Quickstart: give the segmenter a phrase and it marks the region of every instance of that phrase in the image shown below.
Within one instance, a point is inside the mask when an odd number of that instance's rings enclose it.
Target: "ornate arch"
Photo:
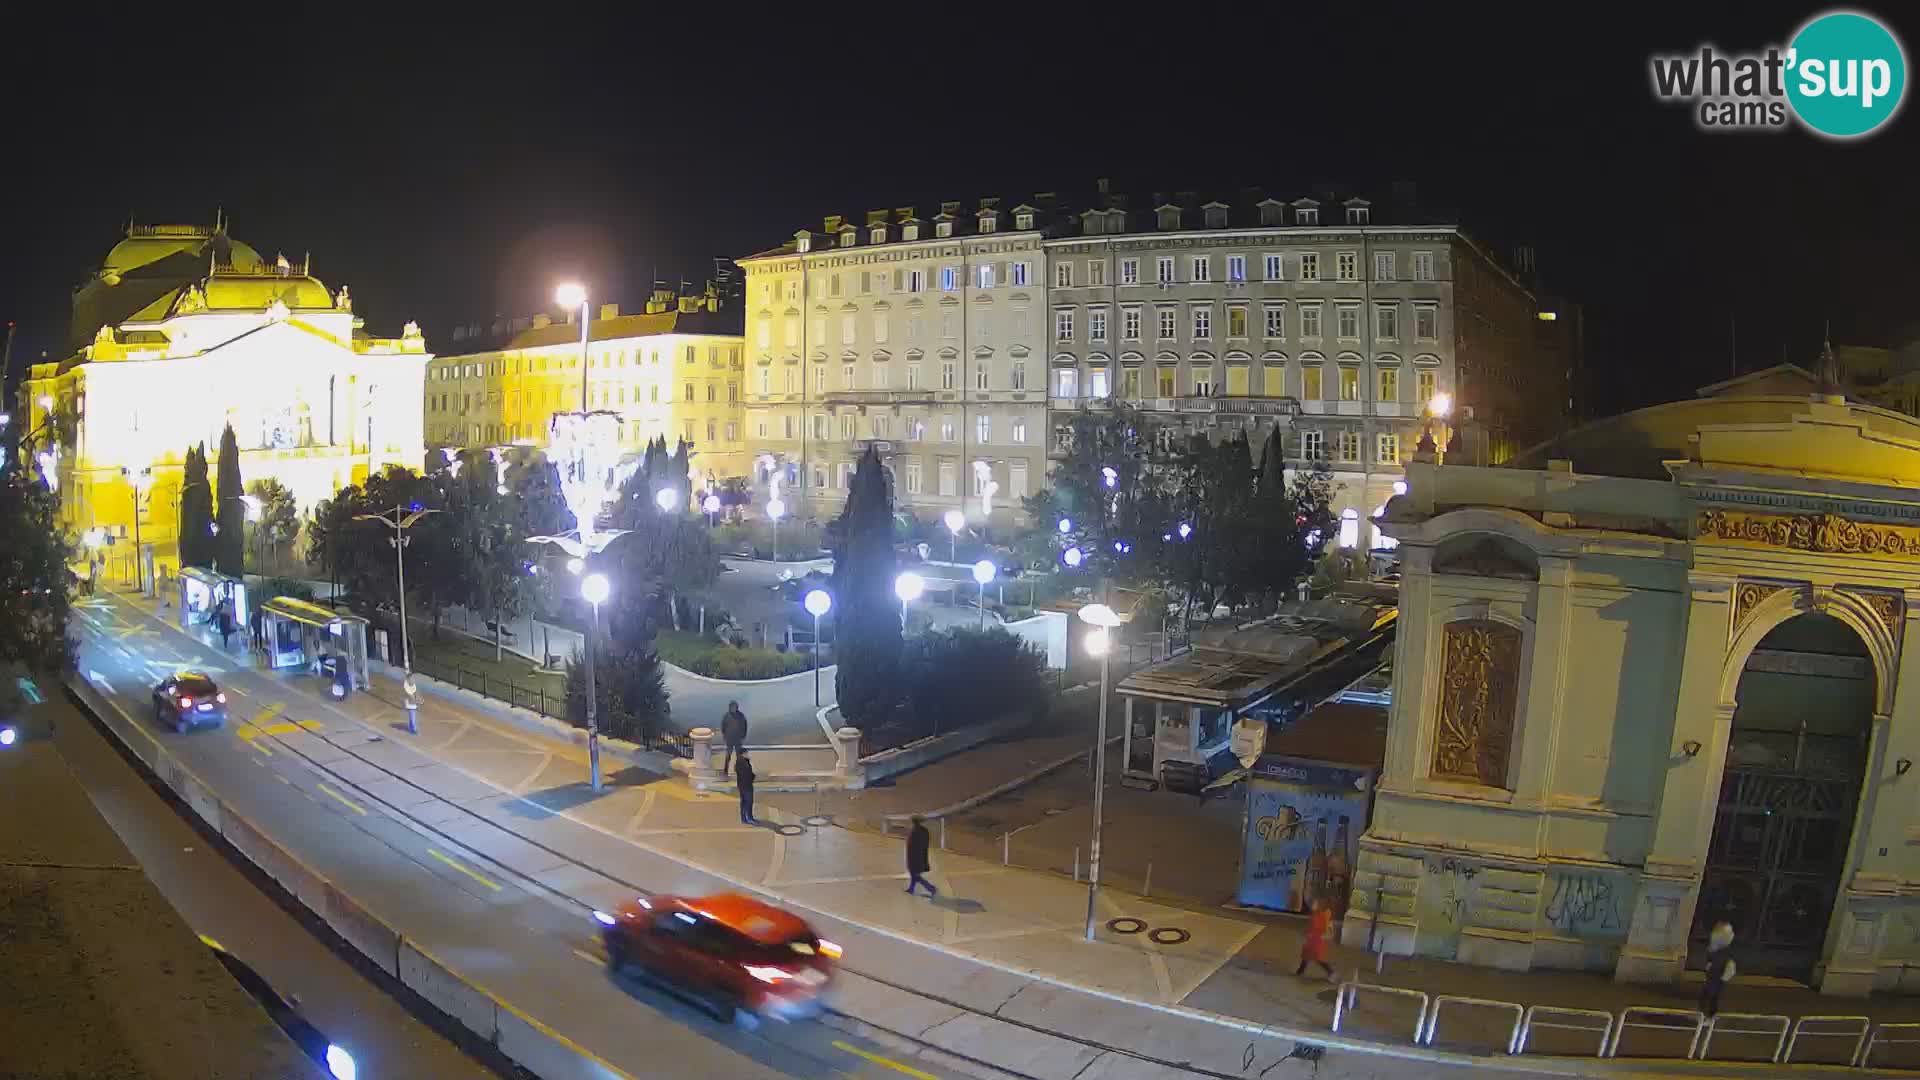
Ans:
[[[1730,716],[1737,703],[1738,684],[1753,651],[1772,629],[1796,616],[1810,612],[1824,613],[1851,627],[1865,644],[1875,673],[1874,712],[1877,719],[1892,715],[1901,643],[1895,632],[1902,614],[1888,615],[1861,592],[1833,587],[1742,582],[1736,589],[1736,622],[1733,637],[1726,654],[1719,684],[1718,702],[1723,712]],[[1771,587],[1772,591],[1755,598],[1749,608],[1743,602],[1742,592]]]

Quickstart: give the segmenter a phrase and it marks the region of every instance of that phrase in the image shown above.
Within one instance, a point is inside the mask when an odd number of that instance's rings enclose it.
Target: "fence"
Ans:
[[[524,683],[454,663],[447,663],[425,656],[415,655],[414,669],[417,673],[503,703],[569,723],[564,688],[556,692],[541,683]],[[670,732],[644,733],[634,741],[645,749],[685,757],[692,757],[692,742],[685,733]]]
[[[1796,1018],[1773,1014],[1722,1013],[1713,1018],[1689,1009],[1629,1006],[1616,1012],[1537,1005],[1526,1008],[1517,1003],[1449,996],[1433,999],[1419,990],[1349,981],[1337,988],[1331,1031],[1353,1025],[1364,993],[1375,1006],[1374,1027],[1383,1034],[1404,1030],[1407,1007],[1414,1007],[1413,1043],[1433,1045],[1444,1003],[1481,1012],[1481,1038],[1466,1034],[1458,1040],[1496,1046],[1515,1056],[1537,1050],[1533,1037],[1541,1028],[1571,1032],[1576,1046],[1538,1049],[1561,1056],[1668,1058],[1866,1068],[1913,1067],[1875,1060],[1877,1050],[1886,1058],[1920,1045],[1920,1023],[1875,1023],[1866,1016],[1807,1016]],[[1629,1032],[1643,1032],[1642,1044],[1650,1037],[1667,1037],[1677,1052],[1639,1045],[1624,1046]],[[1716,1055],[1715,1038],[1736,1048]],[[1489,1010],[1498,1016],[1489,1027],[1486,1023]],[[1380,1009],[1391,1001],[1401,1008]]]

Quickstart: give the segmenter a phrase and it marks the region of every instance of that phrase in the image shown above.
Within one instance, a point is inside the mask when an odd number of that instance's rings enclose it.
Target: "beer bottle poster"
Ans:
[[[1353,783],[1365,773],[1324,767],[1292,768],[1263,761],[1248,781],[1246,823],[1238,902],[1247,906],[1294,912],[1305,911],[1308,899],[1317,896],[1340,912],[1346,905],[1346,892],[1357,851],[1353,849],[1366,822],[1369,796],[1365,782]]]

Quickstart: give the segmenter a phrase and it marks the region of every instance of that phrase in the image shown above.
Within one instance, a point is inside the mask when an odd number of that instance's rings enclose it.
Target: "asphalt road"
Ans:
[[[258,971],[281,995],[294,997],[304,1017],[353,1053],[361,1075],[369,1077],[514,1077],[522,1074],[488,1048],[478,1046],[479,1060],[394,996],[409,993],[341,944],[329,940],[270,893],[278,888],[188,821],[191,811],[162,794],[79,708],[60,696],[41,706],[56,713],[55,741],[89,797],[164,896],[196,932],[213,939]]]
[[[754,1030],[719,1023],[679,999],[656,989],[607,977],[587,911],[562,906],[532,882],[474,869],[491,865],[485,857],[354,801],[294,753],[273,751],[263,734],[307,724],[360,727],[260,673],[234,670],[212,651],[154,627],[149,619],[102,598],[77,604],[73,626],[81,641],[79,671],[114,707],[102,720],[124,740],[156,739],[238,811],[413,940],[505,998],[635,1075],[718,1076],[746,1078],[932,1074],[885,1064],[896,1051],[815,1022],[766,1023]],[[233,719],[225,727],[177,735],[153,724],[150,691],[159,678],[185,667],[211,671],[228,692]],[[268,940],[253,963],[272,979],[296,965]],[[433,1070],[385,1074],[366,1067],[360,1075],[450,1075]],[[226,943],[243,955],[245,937]]]

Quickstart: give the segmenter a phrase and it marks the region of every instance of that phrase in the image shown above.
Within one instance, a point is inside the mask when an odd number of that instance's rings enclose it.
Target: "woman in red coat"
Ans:
[[[1327,981],[1334,981],[1334,969],[1328,961],[1328,938],[1332,916],[1331,910],[1321,899],[1315,898],[1309,901],[1310,916],[1301,947],[1300,962],[1295,972],[1295,976],[1304,976],[1309,963],[1316,964],[1325,971]]]

